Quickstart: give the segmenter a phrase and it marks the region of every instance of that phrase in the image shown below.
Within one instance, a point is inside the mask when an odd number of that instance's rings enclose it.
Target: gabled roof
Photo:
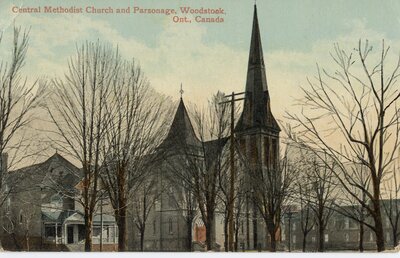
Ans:
[[[204,142],[203,144],[205,153],[204,154],[206,158],[206,166],[209,167],[212,165],[213,161],[215,161],[215,157],[216,157],[220,154],[227,143],[229,138],[230,137],[226,137],[218,139],[217,139]]]
[[[37,187],[45,183],[46,179],[52,171],[56,166],[61,166],[65,167],[72,172],[76,173],[73,179],[65,177],[67,175],[63,175],[60,177],[55,177],[51,179],[59,181],[64,185],[73,185],[77,182],[80,177],[80,169],[75,166],[59,154],[56,153],[43,162],[15,170],[8,172],[7,183],[17,185],[20,190],[28,191],[33,187]],[[69,182],[72,180],[73,182]]]
[[[268,90],[262,46],[256,5],[254,5],[254,11],[252,31],[247,75],[245,95],[244,108],[241,116],[236,127],[236,131],[239,132],[254,128],[260,128],[270,130],[278,133],[280,129],[275,119],[272,114],[270,104],[270,98]]]

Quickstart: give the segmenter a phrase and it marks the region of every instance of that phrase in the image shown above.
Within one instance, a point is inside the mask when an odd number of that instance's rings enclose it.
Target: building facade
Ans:
[[[57,153],[41,163],[19,169],[15,171],[10,171],[4,186],[9,192],[2,210],[2,245],[9,250],[59,250],[82,251],[84,246],[84,220],[82,207],[77,200],[78,191],[76,187],[82,178],[81,170]],[[108,213],[98,214],[94,215],[93,241],[95,249],[99,247],[101,229],[103,229],[103,242],[106,249],[115,250],[117,240],[117,229],[114,217]]]
[[[338,211],[361,209],[360,206],[343,206],[334,211],[330,217],[323,238],[325,249],[328,251],[343,251],[345,250],[360,251],[360,238],[362,238],[362,249],[366,251],[372,251],[376,250],[376,243],[375,234],[371,229],[355,220]],[[301,223],[301,211],[297,210],[289,214],[285,214],[282,233],[282,242],[286,251],[293,251],[298,252],[303,250],[303,244],[304,236]],[[397,238],[397,243],[394,243],[393,235],[394,231],[385,208],[382,208],[385,245],[388,249],[392,249],[399,244],[399,238]],[[311,230],[307,235],[305,241],[305,252],[315,252],[318,248],[318,240],[319,238],[318,227],[315,223]],[[400,207],[400,200],[382,200],[383,205],[387,205],[389,201]],[[365,221],[373,225],[373,221],[367,217]],[[397,235],[400,235],[400,223],[397,226]],[[392,218],[396,218],[396,214],[392,214]]]

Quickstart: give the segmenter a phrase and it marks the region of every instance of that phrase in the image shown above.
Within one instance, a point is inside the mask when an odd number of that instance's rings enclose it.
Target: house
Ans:
[[[77,199],[79,193],[76,187],[82,178],[81,170],[56,152],[53,156],[41,163],[19,169],[14,171],[10,171],[4,187],[10,189],[10,193],[6,199],[2,214],[3,231],[1,240],[5,249],[18,250],[83,250],[85,229],[84,224],[83,210]],[[98,245],[101,228],[103,228],[103,244],[109,245],[108,249],[114,250],[117,242],[116,234],[117,230],[114,217],[108,214],[96,214],[94,218],[93,243]]]
[[[323,238],[326,250],[331,251],[335,251],[352,250],[356,251],[360,249],[360,237],[362,237],[363,250],[370,251],[376,250],[375,234],[371,229],[364,225],[362,232],[361,229],[360,223],[345,215],[348,214],[355,214],[356,211],[361,209],[359,205],[354,205],[352,206],[343,206],[334,211],[330,217],[329,222],[325,230]],[[282,241],[285,245],[285,249],[289,251],[289,245],[291,251],[302,251],[303,237],[301,226],[301,210],[298,209],[290,213],[285,214],[284,219],[284,227]],[[385,244],[387,248],[394,248],[393,237],[393,229],[389,219],[389,215],[384,207],[382,207],[383,221]],[[311,252],[316,251],[319,237],[317,224],[313,226],[307,237],[306,242],[306,251]],[[384,199],[382,202],[382,206],[387,205],[391,202],[399,207],[400,207],[400,200],[394,200]],[[372,217],[367,217],[366,221],[373,225]],[[400,222],[397,230],[397,232],[400,232]],[[396,216],[394,213],[392,216]]]

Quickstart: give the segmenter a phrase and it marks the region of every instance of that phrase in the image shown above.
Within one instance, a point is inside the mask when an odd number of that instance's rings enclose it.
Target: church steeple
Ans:
[[[263,53],[256,5],[254,5],[254,10],[252,30],[247,75],[245,91],[245,99],[243,112],[236,128],[237,132],[248,130],[248,129],[259,128],[271,130],[278,133],[280,129],[272,114],[270,106],[270,101],[267,83]]]
[[[258,20],[257,13],[257,8],[254,4],[254,10],[252,30],[252,34],[251,38],[249,58],[248,65],[248,73],[247,78],[249,81],[249,75],[255,76],[256,74],[248,74],[256,72],[257,76],[262,80],[258,86],[262,86],[262,90],[265,91],[267,90],[267,85],[265,73],[265,68],[263,54],[261,39]],[[257,86],[253,83],[246,83],[246,91],[253,92],[255,91],[254,86]]]

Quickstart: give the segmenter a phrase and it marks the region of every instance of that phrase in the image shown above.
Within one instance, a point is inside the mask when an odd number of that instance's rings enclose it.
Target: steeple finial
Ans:
[[[179,90],[181,97],[180,95],[181,99],[182,99],[184,91],[183,89],[182,82],[180,86],[180,92]]]

